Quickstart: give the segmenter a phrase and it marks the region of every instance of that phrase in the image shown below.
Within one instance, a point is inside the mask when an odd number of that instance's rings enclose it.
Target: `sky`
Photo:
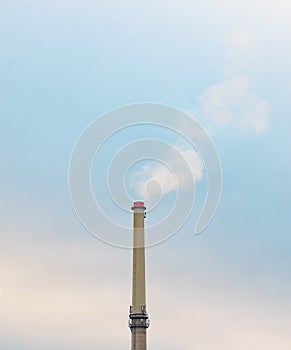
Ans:
[[[113,212],[114,221],[131,228],[132,216],[113,205],[108,195],[106,179],[108,166],[117,152],[136,140],[153,139],[167,142],[170,152],[155,148],[166,164],[171,161],[176,170],[172,172],[159,161],[144,160],[133,165],[131,169],[123,169],[113,174],[113,182],[125,174],[125,189],[132,200],[144,198],[149,205],[146,226],[160,221],[175,204],[175,197],[178,191],[185,197],[191,189],[191,180],[195,180],[196,200],[192,213],[182,229],[169,239],[146,250],[147,268],[147,306],[151,321],[148,336],[148,349],[173,350],[256,350],[290,349],[291,293],[291,214],[290,112],[291,56],[290,22],[291,6],[288,0],[217,1],[203,0],[118,2],[93,0],[71,1],[0,0],[0,177],[1,243],[0,268],[0,347],[8,350],[129,349],[130,331],[127,324],[131,290],[131,251],[101,241],[88,232],[79,221],[71,202],[68,184],[69,161],[76,141],[89,124],[110,110],[133,103],[148,102],[169,105],[192,115],[208,133],[219,155],[223,180],[220,202],[213,220],[199,236],[193,233],[207,190],[207,170],[199,152],[180,135],[164,127],[139,125],[112,135],[96,154],[92,168],[92,186],[95,198],[107,214]],[[177,148],[186,161],[183,165],[172,154]],[[148,199],[145,182],[155,180]],[[183,186],[175,187],[175,175],[183,179]],[[105,223],[100,220],[100,234],[105,231]],[[190,174],[183,171],[186,163]]]

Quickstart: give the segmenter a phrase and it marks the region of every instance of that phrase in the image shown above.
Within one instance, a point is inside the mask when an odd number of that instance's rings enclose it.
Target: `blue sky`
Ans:
[[[290,157],[290,86],[291,80],[290,5],[287,0],[219,1],[149,1],[145,2],[81,1],[16,1],[1,0],[0,5],[0,75],[1,233],[1,255],[0,344],[3,349],[118,349],[129,349],[127,314],[130,303],[131,254],[129,250],[109,246],[93,238],[80,224],[71,205],[67,182],[68,164],[74,144],[85,127],[102,113],[122,105],[140,102],[154,102],[168,104],[193,114],[209,133],[220,156],[223,175],[223,188],[220,205],[212,222],[200,237],[193,234],[197,210],[181,231],[167,242],[147,250],[148,308],[152,322],[149,332],[149,348],[193,350],[290,349],[290,268],[291,264],[290,243],[291,172]],[[142,135],[158,137],[174,144],[180,140],[153,128],[149,131],[140,127],[127,136],[118,135],[114,145],[126,145],[129,139]],[[198,200],[200,207],[206,180],[204,175],[197,183]],[[120,220],[131,224],[131,216],[120,215]],[[100,164],[111,153],[106,149]]]

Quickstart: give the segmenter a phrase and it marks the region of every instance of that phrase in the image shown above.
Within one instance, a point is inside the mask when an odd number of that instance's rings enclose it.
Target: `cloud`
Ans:
[[[250,84],[248,79],[244,77],[238,77],[240,78],[230,79],[221,83],[212,85],[198,98],[200,113],[203,117],[217,125],[226,126],[235,126],[242,130],[259,134],[263,132],[267,129],[268,121],[270,117],[271,106],[269,102],[261,98],[255,93],[250,90]]]
[[[156,161],[152,161],[148,164],[142,166],[141,170],[135,172],[131,177],[130,186],[137,196],[145,200],[148,199],[155,201],[157,197],[171,192],[178,189],[183,191],[187,191],[194,181],[195,182],[201,180],[203,176],[203,162],[199,156],[198,152],[182,143],[176,143],[173,147],[181,153],[182,158],[177,158],[176,152],[170,152],[166,155],[164,155],[164,165]],[[147,189],[150,193],[152,198],[148,198]],[[190,172],[185,170],[188,165]]]

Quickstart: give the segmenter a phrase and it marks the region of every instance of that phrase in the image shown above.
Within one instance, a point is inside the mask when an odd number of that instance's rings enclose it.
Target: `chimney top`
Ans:
[[[132,210],[134,210],[136,208],[141,208],[146,209],[143,201],[135,201],[133,204]]]

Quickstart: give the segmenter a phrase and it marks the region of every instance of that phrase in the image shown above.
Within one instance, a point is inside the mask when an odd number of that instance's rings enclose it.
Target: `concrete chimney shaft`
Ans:
[[[134,202],[132,209],[134,213],[133,244],[133,259],[132,282],[132,304],[130,308],[129,322],[129,326],[131,330],[131,350],[147,350],[146,334],[146,330],[149,326],[149,321],[146,306],[146,296],[145,273],[145,253],[144,244],[145,240],[144,235],[144,225],[145,211],[146,209],[143,202]]]

